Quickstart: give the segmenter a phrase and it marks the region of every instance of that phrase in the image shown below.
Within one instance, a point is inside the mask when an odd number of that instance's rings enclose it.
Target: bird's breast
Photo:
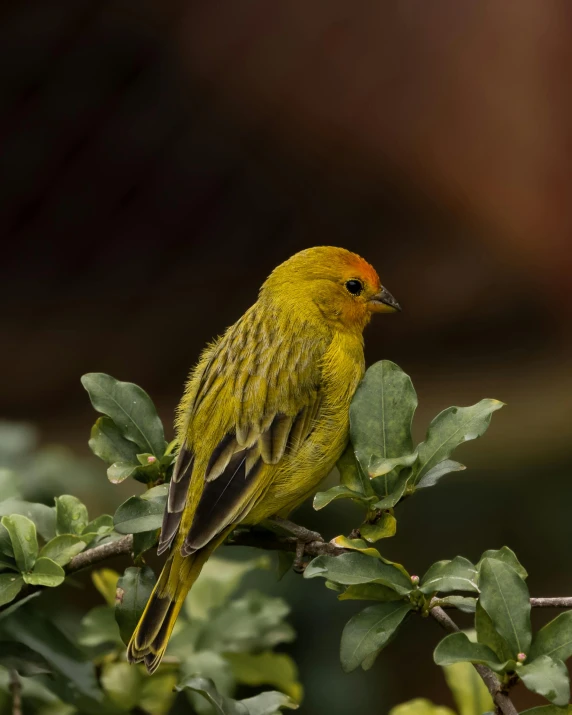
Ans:
[[[320,406],[313,429],[299,450],[286,456],[274,469],[265,498],[258,508],[254,508],[247,521],[255,523],[276,513],[286,513],[314,492],[319,484],[332,470],[347,444],[349,428],[349,409],[352,397],[365,371],[362,341],[348,339],[344,336],[334,337],[322,360],[322,378],[320,386]]]

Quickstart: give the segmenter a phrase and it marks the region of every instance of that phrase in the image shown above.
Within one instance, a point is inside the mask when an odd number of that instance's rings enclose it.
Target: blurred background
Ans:
[[[431,562],[460,553],[476,561],[483,550],[509,544],[529,571],[533,595],[571,595],[572,409],[572,246],[572,103],[568,86],[572,49],[572,6],[563,0],[467,1],[309,0],[288,2],[197,0],[24,0],[3,3],[0,13],[0,218],[1,234],[0,395],[5,449],[10,450],[16,433],[39,447],[42,459],[26,472],[25,497],[50,501],[54,494],[73,491],[95,512],[112,512],[134,487],[108,485],[103,464],[91,457],[86,441],[95,416],[78,378],[94,370],[142,385],[151,395],[169,425],[188,371],[203,345],[243,314],[270,270],[297,250],[316,244],[340,245],[365,255],[403,306],[403,314],[377,318],[366,331],[367,360],[393,359],[411,375],[421,400],[415,427],[420,440],[430,419],[443,408],[495,397],[507,403],[484,438],[460,451],[469,470],[408,501],[400,510],[397,538],[381,545],[384,554],[420,574]],[[342,715],[357,708],[383,714],[398,702],[420,695],[450,706],[450,695],[430,653],[442,634],[434,622],[411,625],[368,672],[342,676],[338,655],[340,631],[354,609],[316,581],[305,582],[291,573],[278,585],[268,573],[261,587],[288,599],[298,637],[292,647],[306,692],[301,715]],[[351,507],[337,502],[317,515],[307,504],[295,518],[330,538],[357,525]],[[69,608],[86,609],[89,596],[68,588]],[[518,708],[541,702],[516,689]],[[552,614],[533,614],[538,626]],[[31,426],[11,433],[13,422]]]

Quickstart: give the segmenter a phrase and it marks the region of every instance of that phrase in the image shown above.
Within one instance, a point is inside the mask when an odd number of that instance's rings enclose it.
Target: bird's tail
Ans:
[[[171,554],[164,566],[143,613],[127,647],[127,657],[130,663],[144,662],[149,673],[153,673],[158,667],[163,657],[172,631],[187,594],[199,575],[204,564],[218,543],[210,544],[188,556],[182,557],[178,549]]]

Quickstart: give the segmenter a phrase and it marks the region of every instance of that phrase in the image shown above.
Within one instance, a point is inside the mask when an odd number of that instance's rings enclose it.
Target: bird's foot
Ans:
[[[271,528],[274,526],[281,530],[286,532],[291,536],[295,537],[297,541],[304,543],[310,543],[316,541],[323,542],[324,540],[322,536],[317,532],[313,531],[281,517],[275,516],[268,520],[268,524]]]
[[[280,517],[274,517],[268,521],[272,524],[271,525],[277,527],[281,530],[285,531],[290,535],[296,539],[296,545],[295,556],[293,564],[293,570],[297,573],[302,573],[307,565],[304,561],[305,548],[308,543],[317,542],[324,542],[323,537],[317,532],[313,531]]]

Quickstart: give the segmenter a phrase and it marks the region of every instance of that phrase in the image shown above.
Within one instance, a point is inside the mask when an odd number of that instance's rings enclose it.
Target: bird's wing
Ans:
[[[320,404],[320,358],[326,348],[316,335],[310,343],[302,334],[289,338],[287,345],[277,333],[274,322],[241,324],[242,320],[222,338],[202,372],[194,393],[190,413],[188,436],[179,453],[170,485],[168,503],[164,518],[159,547],[159,554],[169,548],[178,532],[182,521],[191,523],[181,548],[182,555],[190,554],[206,544],[230,525],[241,521],[264,492],[271,472],[265,466],[279,464],[286,453],[295,453],[311,432]],[[201,417],[227,402],[230,418],[220,431],[218,441],[199,470],[197,456],[201,443],[210,441],[204,431],[210,427]],[[191,490],[201,487],[196,508],[190,506],[195,500],[189,498],[189,486]],[[193,511],[190,521],[182,514],[191,507]],[[206,425],[201,435],[199,425]]]

